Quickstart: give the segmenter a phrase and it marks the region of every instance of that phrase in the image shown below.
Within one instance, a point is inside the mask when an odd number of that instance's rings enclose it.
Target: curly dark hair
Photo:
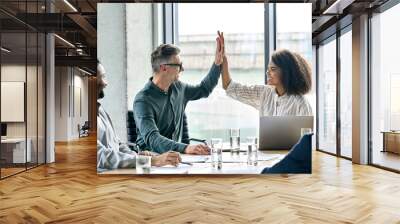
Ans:
[[[300,54],[284,49],[273,52],[271,57],[271,61],[277,66],[281,69],[281,82],[285,90],[287,95],[303,95],[307,93],[311,90],[312,83],[311,78],[311,68],[309,64]]]

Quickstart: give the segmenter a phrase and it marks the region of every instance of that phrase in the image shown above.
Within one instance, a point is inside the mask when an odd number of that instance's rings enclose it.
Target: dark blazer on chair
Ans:
[[[306,134],[296,143],[285,157],[279,162],[273,166],[269,168],[265,168],[262,172],[262,174],[275,173],[275,174],[280,173],[278,174],[294,173],[311,174],[312,170],[312,134]]]

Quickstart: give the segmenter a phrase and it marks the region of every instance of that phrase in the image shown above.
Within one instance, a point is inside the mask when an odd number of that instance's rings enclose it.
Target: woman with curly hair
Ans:
[[[286,50],[278,50],[273,53],[267,71],[268,78],[267,85],[245,85],[235,82],[231,79],[227,57],[224,58],[222,70],[222,84],[228,96],[243,103],[247,104],[255,108],[260,112],[260,116],[312,116],[312,110],[310,105],[304,95],[311,90],[311,68],[305,59],[299,54]],[[223,39],[223,34],[220,35]]]

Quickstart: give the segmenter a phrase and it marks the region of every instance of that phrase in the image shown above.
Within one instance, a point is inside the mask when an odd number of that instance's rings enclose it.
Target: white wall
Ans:
[[[44,163],[44,154],[45,147],[44,136],[45,132],[44,127],[45,123],[44,108],[44,102],[45,98],[44,93],[44,75],[41,67],[22,64],[2,64],[1,69],[2,81],[19,82],[24,82],[26,86],[26,107],[24,101],[22,107],[17,109],[16,108],[4,107],[1,108],[2,112],[11,113],[16,113],[11,110],[22,110],[21,113],[27,115],[26,119],[21,122],[7,122],[7,137],[14,138],[24,138],[25,134],[30,141],[30,144],[32,159],[31,161],[36,162],[37,158],[39,163]],[[7,97],[7,95],[2,95],[2,98]],[[24,94],[24,90],[20,90],[22,94]],[[40,153],[38,157],[36,153]]]
[[[105,98],[99,101],[110,115],[117,134],[122,141],[126,141],[127,137],[126,115],[127,113],[127,83],[126,34],[126,29],[125,4],[119,4],[99,3],[97,6],[98,11],[97,28],[98,35],[97,44],[97,52],[98,58],[103,65],[106,71],[106,78],[108,82],[108,87],[104,90],[105,94]],[[136,37],[132,37],[134,42],[135,41],[141,42]],[[149,17],[145,17],[141,20],[149,19]]]
[[[22,92],[16,93],[20,95],[17,98],[23,102],[16,102],[16,105],[10,105],[15,107],[6,106],[12,103],[12,101],[8,102],[8,104],[4,104],[7,102],[1,102],[1,114],[3,115],[1,119],[3,121],[7,120],[7,118],[13,118],[13,121],[19,120],[20,122],[8,122],[10,127],[8,129],[13,128],[13,123],[24,123],[24,87],[22,87]],[[26,84],[25,76],[26,74],[26,69],[25,65],[2,65],[1,72],[2,76],[1,79],[3,88],[7,87],[4,85],[10,85],[14,82],[19,85],[22,83]],[[6,94],[7,94],[6,89],[2,89],[2,93],[1,99],[7,99],[11,97],[2,94]],[[25,132],[23,131],[19,137],[25,136]],[[28,71],[32,70],[32,67],[27,67]],[[19,110],[14,112],[11,110]],[[11,82],[9,83],[7,84],[7,82]]]
[[[79,137],[78,129],[77,128],[78,124],[83,125],[88,119],[88,77],[86,76],[82,76],[82,73],[75,69],[74,82],[73,84],[75,88],[74,89],[74,93],[72,94],[76,94],[73,97],[75,106],[74,107],[75,113],[73,113],[72,126],[71,135],[75,138]]]
[[[26,68],[25,65],[11,64],[8,65],[2,65],[1,70],[1,80],[4,81],[11,81],[26,82],[25,78],[26,74],[26,70],[27,68],[28,72],[33,69],[30,67]],[[26,122],[7,122],[7,136],[10,137],[25,137],[25,130]],[[1,110],[6,110],[9,108],[1,108]]]
[[[127,52],[127,87],[128,95],[127,106],[128,110],[132,110],[134,98],[138,91],[142,89],[152,75],[152,73],[150,57],[153,50],[153,40],[147,37],[152,37],[153,30],[152,25],[153,21],[152,14],[152,4],[143,4],[127,4],[126,8],[127,36],[126,40]]]
[[[152,75],[150,56],[153,49],[153,42],[160,42],[157,38],[152,38],[153,34],[153,16],[154,4],[114,4],[100,3],[98,6],[98,58],[104,66],[106,71],[106,78],[108,82],[108,86],[105,90],[105,98],[100,101],[104,108],[110,115],[117,133],[122,141],[127,141],[127,136],[126,115],[128,110],[132,110],[134,98],[137,92],[142,89]]]
[[[84,76],[80,71],[75,68],[67,67],[56,67],[55,90],[55,122],[56,126],[55,131],[55,141],[68,141],[79,138],[78,128],[78,124],[83,125],[88,119],[88,78]],[[81,106],[82,114],[81,114],[78,107]]]
[[[67,120],[68,114],[68,101],[69,97],[68,94],[68,76],[65,74],[68,74],[68,67],[56,67],[55,70],[55,141],[65,141],[69,138],[67,136],[68,130]]]

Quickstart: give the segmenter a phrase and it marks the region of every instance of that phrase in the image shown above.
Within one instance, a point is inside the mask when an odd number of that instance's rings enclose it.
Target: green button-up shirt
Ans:
[[[188,144],[181,143],[183,130],[183,116],[186,105],[190,101],[208,97],[217,84],[220,76],[220,66],[213,64],[207,76],[197,85],[191,85],[178,81],[174,82],[169,88],[167,93],[162,90],[153,83],[151,78],[142,90],[136,95],[133,106],[134,116],[137,128],[138,137],[136,142],[140,148],[147,149],[158,153],[162,153],[171,150],[183,153]]]

